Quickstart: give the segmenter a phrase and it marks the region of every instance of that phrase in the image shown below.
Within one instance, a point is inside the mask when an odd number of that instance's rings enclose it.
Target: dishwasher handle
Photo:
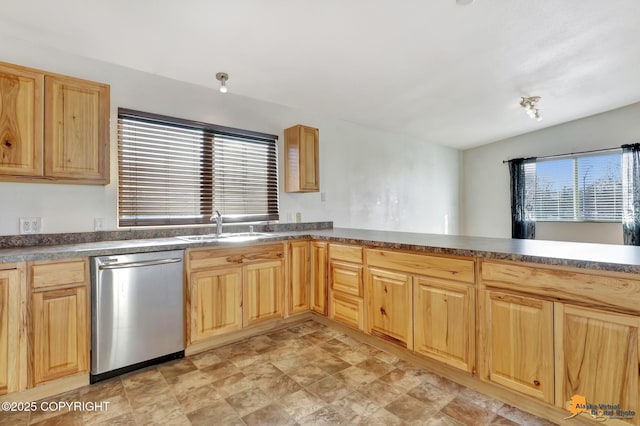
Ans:
[[[168,258],[166,259],[152,260],[146,261],[142,261],[123,263],[119,263],[100,265],[98,267],[99,270],[110,270],[115,269],[130,268],[150,266],[162,265],[181,262],[184,259],[180,258]]]

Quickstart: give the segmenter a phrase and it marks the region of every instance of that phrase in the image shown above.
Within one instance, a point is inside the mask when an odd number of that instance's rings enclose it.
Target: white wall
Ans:
[[[42,217],[44,233],[93,231],[93,218],[103,218],[105,230],[117,229],[116,204],[116,133],[117,107],[123,107],[279,135],[281,188],[283,188],[283,129],[295,124],[304,124],[320,128],[320,173],[321,191],[326,193],[326,201],[322,203],[320,193],[292,194],[280,192],[281,222],[294,221],[295,213],[300,212],[304,222],[333,220],[335,226],[442,233],[447,215],[450,233],[458,233],[459,227],[460,152],[401,135],[383,132],[327,117],[234,95],[232,85],[228,94],[223,95],[214,90],[184,83],[114,65],[74,56],[2,35],[0,46],[1,61],[111,84],[111,185],[97,186],[0,182],[0,235],[18,234],[18,217]]]
[[[461,233],[474,236],[503,237],[511,237],[511,230],[509,184],[509,174],[507,165],[502,163],[503,160],[521,157],[541,156],[615,147],[640,141],[640,102],[626,107],[507,139],[463,152],[463,161],[462,218]],[[586,224],[575,226],[566,223],[561,231],[557,228],[564,225],[541,223],[537,226],[537,238],[541,238],[575,241],[608,242],[622,243],[621,225],[609,224]]]

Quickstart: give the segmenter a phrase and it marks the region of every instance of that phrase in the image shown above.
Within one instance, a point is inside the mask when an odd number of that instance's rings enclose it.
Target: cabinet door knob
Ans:
[[[386,315],[386,312],[383,306],[382,308],[381,306],[380,311],[381,315],[384,315],[382,316]]]
[[[539,387],[541,383],[537,380],[534,380],[533,383],[536,387]]]

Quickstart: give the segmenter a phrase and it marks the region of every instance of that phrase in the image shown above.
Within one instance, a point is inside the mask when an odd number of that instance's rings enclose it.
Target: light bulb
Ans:
[[[226,82],[229,78],[228,74],[221,72],[220,72],[216,74],[216,78],[219,82],[220,80],[220,85],[219,89],[220,93],[227,93],[228,89],[227,90]]]

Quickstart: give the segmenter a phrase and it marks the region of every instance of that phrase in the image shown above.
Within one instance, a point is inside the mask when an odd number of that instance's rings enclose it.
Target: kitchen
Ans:
[[[229,94],[218,94],[215,74],[219,69],[194,71],[207,74],[208,87],[161,76],[163,66],[156,65],[151,73],[113,64],[92,55],[48,46],[43,39],[45,33],[27,34],[28,26],[21,25],[20,14],[12,22],[10,14],[3,28],[1,61],[109,84],[111,92],[110,184],[105,186],[2,182],[0,189],[3,205],[0,235],[10,236],[19,234],[19,217],[41,217],[43,234],[95,232],[97,219],[101,219],[102,230],[117,230],[117,108],[122,107],[278,135],[281,188],[284,177],[283,130],[297,123],[303,123],[320,129],[320,173],[321,191],[303,194],[279,192],[281,222],[294,223],[299,212],[302,222],[333,222],[333,227],[510,238],[508,170],[501,162],[505,159],[597,149],[637,142],[638,125],[634,119],[639,109],[633,86],[600,87],[600,91],[624,91],[627,97],[614,103],[586,103],[583,109],[564,121],[586,117],[563,124],[555,117],[563,111],[552,103],[552,95],[542,94],[543,127],[526,116],[518,105],[520,96],[537,94],[535,85],[501,94],[510,116],[503,134],[481,142],[498,142],[462,150],[442,145],[402,132],[361,125],[339,119],[325,111],[284,106],[233,93],[243,83],[240,75],[230,71]],[[492,121],[492,107],[474,97],[471,116],[456,119],[471,129],[482,129],[484,121]],[[450,14],[461,14],[465,24],[487,4],[479,1],[466,7],[451,5]],[[593,6],[592,20],[603,15],[633,20],[635,6],[628,4],[630,12],[626,14]],[[53,34],[71,45],[74,26],[67,32]],[[354,79],[335,73],[326,85],[341,77],[348,86]],[[637,58],[637,47],[629,46],[629,58]],[[628,68],[613,66],[606,73],[623,72]],[[476,119],[477,108],[489,115]],[[402,79],[393,76],[394,84],[402,85]],[[610,74],[612,82],[624,75]],[[164,66],[180,63],[172,58]],[[178,45],[173,47],[171,54],[179,53]],[[166,69],[165,75],[170,75],[177,70]],[[528,78],[535,83],[535,71]],[[516,122],[519,129],[508,130]]]

